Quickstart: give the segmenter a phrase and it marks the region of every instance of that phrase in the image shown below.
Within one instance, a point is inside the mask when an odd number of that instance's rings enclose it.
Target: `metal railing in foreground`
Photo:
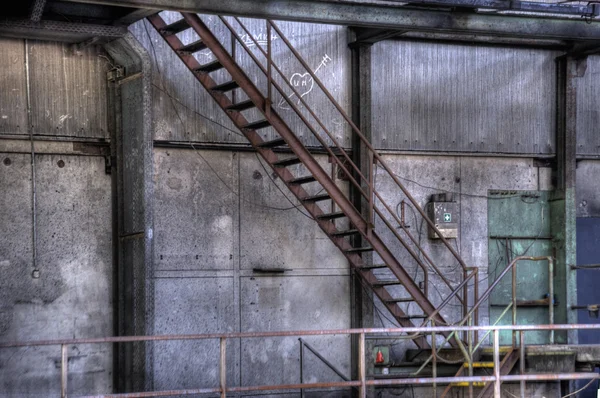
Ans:
[[[600,375],[596,373],[555,373],[525,374],[523,365],[518,375],[500,375],[500,355],[499,332],[507,330],[520,333],[520,357],[523,364],[525,356],[524,334],[530,331],[549,330],[600,330],[600,324],[571,324],[567,325],[513,325],[491,326],[453,326],[398,328],[377,328],[270,332],[250,332],[214,334],[147,336],[132,336],[80,339],[8,342],[0,343],[0,349],[7,348],[45,346],[59,346],[61,351],[60,375],[61,397],[67,398],[68,364],[68,346],[79,344],[91,344],[199,340],[215,340],[220,346],[219,375],[219,387],[176,390],[81,396],[87,398],[98,397],[151,397],[216,393],[223,397],[230,393],[265,391],[276,391],[358,387],[360,397],[366,397],[366,388],[372,386],[419,385],[432,385],[435,391],[436,385],[458,382],[494,382],[494,396],[499,398],[501,382],[521,382],[521,397],[525,397],[526,381],[545,381],[591,379],[599,379]],[[358,335],[359,344],[358,379],[348,381],[249,386],[227,386],[226,344],[228,339],[249,339],[283,337],[316,336],[330,336],[333,335]],[[366,375],[367,360],[365,346],[365,336],[385,335],[386,339],[395,334],[406,336],[406,332],[432,336],[452,332],[492,331],[493,336],[494,375],[486,376],[448,377],[415,377],[368,380]],[[437,374],[434,361],[433,375]]]

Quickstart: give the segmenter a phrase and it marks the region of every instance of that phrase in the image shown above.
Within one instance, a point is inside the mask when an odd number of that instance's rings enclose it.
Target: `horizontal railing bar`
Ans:
[[[456,376],[452,377],[424,378],[410,378],[367,380],[364,383],[369,386],[383,386],[417,384],[424,385],[436,383],[439,384],[446,384],[458,382],[489,382],[497,380],[495,376]],[[254,386],[232,387],[227,388],[225,392],[275,391],[280,390],[315,389],[326,388],[334,388],[355,387],[361,385],[361,381],[346,381],[344,382],[329,382],[297,384]],[[588,380],[600,378],[600,375],[596,373],[562,373],[558,374],[538,374],[516,375],[500,375],[500,381],[544,381],[567,380]],[[116,394],[79,396],[79,398],[120,398],[149,397],[185,395],[220,392],[220,388],[210,388],[208,389],[196,389],[160,391]]]
[[[68,339],[30,341],[0,342],[0,348],[59,345],[64,344],[86,344],[117,343],[150,341],[195,340],[227,338],[229,339],[238,338],[285,337],[332,335],[355,334],[363,333],[367,334],[412,333],[417,332],[428,333],[432,332],[473,331],[502,330],[526,331],[545,330],[600,330],[600,324],[556,324],[552,325],[508,325],[486,326],[432,326],[397,328],[377,328],[318,330],[288,331],[270,332],[248,332],[183,335],[133,336],[120,336],[100,338]]]

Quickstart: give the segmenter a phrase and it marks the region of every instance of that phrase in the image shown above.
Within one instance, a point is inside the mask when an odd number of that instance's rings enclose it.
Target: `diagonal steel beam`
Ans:
[[[599,20],[537,18],[524,16],[438,11],[406,8],[398,6],[374,4],[352,3],[341,1],[287,0],[238,0],[234,1],[208,0],[199,1],[195,0],[63,0],[71,2],[102,4],[108,5],[199,13],[241,16],[279,20],[285,20],[366,27],[435,32],[457,32],[508,37],[519,37],[536,39],[549,38],[568,40],[587,40],[600,39],[600,24]]]

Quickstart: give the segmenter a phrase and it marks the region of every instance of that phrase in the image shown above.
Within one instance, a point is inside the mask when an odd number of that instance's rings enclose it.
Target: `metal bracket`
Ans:
[[[107,80],[110,82],[115,82],[125,77],[125,68],[122,66],[115,66],[115,67],[108,71],[107,74]]]

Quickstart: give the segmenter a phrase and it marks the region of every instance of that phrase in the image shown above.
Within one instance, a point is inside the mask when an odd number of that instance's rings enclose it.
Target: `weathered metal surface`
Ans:
[[[443,151],[549,154],[554,152],[555,98],[555,53],[536,50],[477,47],[410,42],[390,42],[377,43],[373,48],[373,143],[379,149],[399,149]]]
[[[25,48],[23,40],[7,39],[0,39],[0,45],[3,55],[0,59],[0,80],[2,83],[2,89],[3,95],[0,96],[0,135],[5,134],[27,134],[27,98],[25,64]]]
[[[81,50],[79,54],[75,54],[69,46],[55,43],[29,42],[29,50],[31,93],[31,119],[33,134],[75,137],[88,137],[110,139],[107,124],[107,90],[106,73],[111,67],[102,50],[96,47],[89,47]]]
[[[587,57],[587,69],[584,75],[578,79],[577,92],[577,155],[600,155],[600,56],[596,56]]]
[[[494,35],[539,38],[559,38],[582,39],[600,38],[599,26],[594,20],[587,24],[583,21],[561,19],[541,21],[530,17],[466,13],[407,9],[392,5],[350,3],[342,4],[336,1],[309,1],[297,0],[274,4],[268,0],[240,0],[233,3],[214,0],[199,2],[192,0],[66,0],[71,2],[90,3],[100,3],[109,5],[212,14],[244,16],[248,17],[360,26],[432,31],[458,31],[472,33],[486,33]]]
[[[600,162],[591,160],[586,160],[577,162],[576,183],[576,213],[577,217],[600,217],[600,197],[598,194],[598,185],[591,181],[594,181],[600,173]]]

